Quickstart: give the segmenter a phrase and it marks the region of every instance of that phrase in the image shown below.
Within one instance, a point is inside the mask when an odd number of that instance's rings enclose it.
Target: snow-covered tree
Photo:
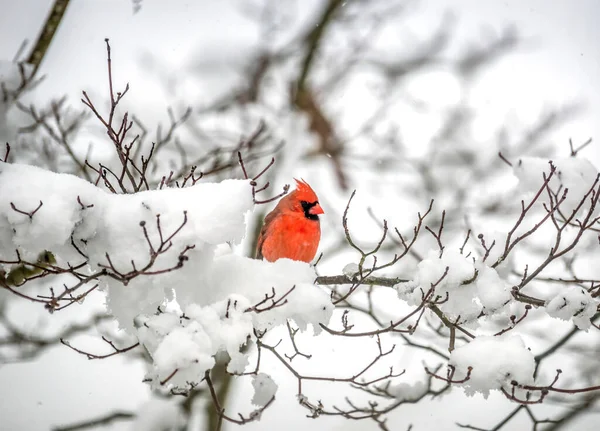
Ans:
[[[132,418],[135,429],[221,429],[228,424],[256,423],[278,409],[278,397],[293,395],[301,410],[288,413],[320,420],[333,416],[385,429],[411,426],[395,413],[458,389],[467,395],[480,394],[494,404],[490,429],[499,429],[522,415],[534,429],[556,429],[592,407],[600,395],[597,360],[600,325],[600,274],[596,265],[600,252],[600,178],[597,167],[582,156],[590,142],[551,145],[551,133],[574,113],[574,106],[546,110],[526,126],[507,127],[503,122],[480,137],[480,113],[470,98],[473,87],[489,65],[521,42],[514,27],[465,48],[452,43],[453,19],[446,15],[432,31],[407,47],[389,39],[398,21],[410,14],[404,1],[345,2],[329,0],[301,19],[274,1],[243,7],[261,31],[257,49],[238,57],[239,74],[200,108],[179,95],[172,103],[166,128],[145,125],[142,108],[126,102],[136,83],[128,83],[106,40],[108,83],[89,82],[93,92],[83,88],[81,106],[65,98],[40,106],[27,103],[28,92],[35,92],[35,69],[24,63],[1,62],[0,138],[7,142],[0,167],[0,361],[6,363],[35,358],[55,343],[91,360],[130,355],[146,362],[145,383],[155,396],[140,412],[117,412],[63,429],[77,429]],[[309,177],[326,211],[319,257],[312,265],[283,258],[273,263],[252,258],[258,229],[267,210],[288,191],[293,176]],[[441,79],[457,89],[451,102],[415,97],[414,86]],[[22,306],[32,302],[34,312],[63,320],[59,330],[25,329]],[[243,413],[228,406],[235,383],[252,385]],[[74,336],[92,331],[100,342],[89,348],[72,341]],[[461,428],[484,429],[470,417],[456,416]],[[427,121],[428,131],[412,132],[406,123]],[[167,86],[186,85],[169,76]],[[275,375],[286,374],[286,385]]]

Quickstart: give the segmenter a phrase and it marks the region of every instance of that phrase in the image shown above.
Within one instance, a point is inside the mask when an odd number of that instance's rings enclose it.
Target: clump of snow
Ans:
[[[254,394],[251,401],[253,405],[257,406],[262,407],[266,406],[269,402],[275,395],[277,391],[278,387],[277,385],[268,374],[262,373],[258,373],[257,375],[253,376],[252,383],[254,390]]]
[[[245,354],[239,350],[238,352],[229,355],[229,361],[227,364],[227,372],[233,374],[240,375],[244,373],[249,363],[249,355]],[[250,341],[248,344],[250,345]]]
[[[210,353],[213,351],[211,340],[202,327],[198,322],[191,322],[188,326],[175,328],[164,337],[153,354],[154,365],[159,376],[163,380],[177,370],[186,369],[192,378],[190,381],[200,381],[205,371],[213,367],[215,361]]]
[[[15,246],[25,253],[36,255],[40,250],[51,249],[60,255],[63,250],[67,258],[81,257],[70,243],[71,235],[77,244],[89,257],[92,263],[108,263],[105,254],[109,253],[114,266],[121,271],[131,270],[132,258],[139,266],[146,262],[140,258],[148,255],[148,243],[143,233],[142,222],[153,244],[158,247],[160,235],[156,216],[160,214],[160,225],[163,237],[167,238],[181,226],[187,216],[187,221],[178,234],[173,238],[169,261],[176,264],[181,244],[219,244],[228,241],[239,242],[244,234],[244,214],[253,207],[248,181],[227,180],[217,184],[198,184],[190,188],[142,192],[132,195],[116,195],[110,194],[81,179],[68,174],[56,174],[32,166],[0,163],[0,210],[2,227],[8,226],[14,230],[10,243],[1,248],[14,251]],[[41,202],[40,208],[32,217],[14,210],[11,205],[24,212],[33,212]]]
[[[533,355],[526,347],[520,336],[515,335],[501,336],[480,336],[468,343],[455,349],[450,355],[449,364],[455,367],[454,380],[460,380],[466,377],[468,368],[472,367],[470,378],[462,384],[466,394],[470,396],[476,393],[481,393],[487,399],[491,390],[503,388],[510,392],[513,386],[510,382],[515,381],[521,384],[532,384],[535,367],[535,360]]]
[[[217,352],[212,341],[200,323],[194,320],[183,319],[174,312],[167,312],[156,315],[150,316],[139,316],[136,322],[139,326],[136,334],[140,343],[144,346],[153,359],[152,370],[148,377],[155,383],[162,382],[175,386],[183,386],[188,382],[199,382],[204,376],[205,371],[212,368],[216,362],[213,356]]]
[[[196,304],[192,304],[185,309],[184,314],[188,321],[194,321],[204,329],[209,337],[215,351],[224,350],[229,352],[233,352],[246,342],[248,336],[252,330],[252,316],[244,312],[249,305],[247,300],[243,297],[233,296],[225,301],[221,301],[211,305],[202,307]]]
[[[441,258],[438,251],[430,250],[426,258],[419,263],[417,268],[417,272],[411,283],[402,283],[398,285],[400,298],[405,300],[411,305],[417,305],[421,303],[424,295],[435,285],[435,292],[431,297],[439,296],[443,297],[448,288],[456,287],[464,281],[473,277],[475,269],[472,260],[469,260],[459,253],[454,251],[446,251]],[[447,273],[444,278],[443,276],[447,269]]]
[[[185,307],[188,303],[203,304],[210,304],[231,294],[243,295],[253,305],[263,301],[264,303],[258,306],[258,310],[266,310],[259,313],[253,313],[253,323],[256,328],[263,331],[284,323],[288,318],[293,320],[301,330],[305,330],[311,324],[315,333],[322,331],[319,324],[329,321],[334,308],[329,295],[324,289],[313,284],[316,277],[314,269],[307,263],[285,259],[280,259],[273,263],[230,254],[215,258],[210,267],[197,274],[194,282],[174,287],[179,304]],[[284,297],[277,307],[270,307],[273,303]],[[273,297],[265,300],[265,296]]]
[[[360,272],[359,270],[359,266],[355,263],[349,263],[343,267],[342,273],[351,280]]]
[[[476,287],[476,297],[481,305],[482,311],[485,315],[490,315],[507,305],[512,298],[510,284],[500,277],[496,270],[482,263],[476,265],[478,273],[477,277],[474,283]]]
[[[196,277],[191,284],[175,287],[176,297],[183,310],[182,318],[175,313],[147,316],[138,326],[138,338],[154,359],[153,372],[148,376],[155,382],[164,382],[177,368],[177,372],[168,382],[168,387],[185,387],[190,382],[198,382],[214,364],[213,357],[222,351],[229,355],[228,372],[242,374],[248,363],[249,353],[243,353],[240,348],[255,337],[254,330],[264,331],[286,322],[287,318],[293,320],[301,330],[306,330],[310,324],[315,333],[321,332],[320,323],[328,324],[334,308],[329,296],[323,289],[311,283],[315,277],[314,269],[306,263],[283,259],[272,263],[233,255],[222,255],[217,258]],[[215,302],[216,297],[227,298]]]
[[[417,306],[422,303],[424,296],[435,286],[428,299],[437,303],[439,308],[450,320],[462,323],[474,322],[482,313],[488,315],[496,312],[510,302],[511,298],[510,289],[508,283],[502,279],[496,271],[482,262],[476,261],[472,258],[468,258],[457,251],[445,250],[441,258],[438,252],[432,250],[418,265],[416,274],[413,280],[395,286],[400,299],[407,301],[409,305]],[[447,267],[447,275],[442,279]]]
[[[249,353],[243,353],[240,348],[255,337],[254,330],[263,332],[292,319],[301,330],[306,330],[310,325],[315,333],[322,331],[320,325],[329,323],[334,308],[329,296],[321,287],[311,284],[315,276],[314,270],[307,263],[281,259],[273,263],[232,255],[224,255],[215,259],[191,285],[198,292],[207,294],[205,298],[195,298],[188,295],[184,301],[180,297],[180,292],[191,294],[190,287],[175,287],[177,301],[184,311],[181,316],[174,312],[141,317],[137,321],[137,336],[154,359],[154,369],[149,377],[156,382],[164,381],[175,369],[179,370],[168,382],[170,386],[184,386],[188,383],[201,380],[205,371],[214,365],[213,357],[221,352],[227,353],[230,359],[227,370],[232,373],[243,373],[248,362]],[[215,302],[214,297],[226,298]]]
[[[416,280],[409,280],[407,281],[398,283],[394,287],[396,290],[400,299],[407,301],[411,305],[418,305],[420,302],[417,295],[424,295],[426,292],[421,290],[419,282]]]
[[[418,274],[421,285],[428,288],[440,279],[448,266],[448,273],[441,283],[443,285],[456,285],[461,283],[466,280],[473,278],[474,274],[474,269],[473,260],[466,257],[455,250],[446,250],[440,259],[438,250],[430,250],[426,259],[420,262],[418,268]]]
[[[598,308],[599,303],[591,295],[587,290],[579,287],[562,289],[556,296],[547,301],[545,308],[549,316],[564,320],[568,320],[572,319],[574,324],[580,329],[587,330],[591,327],[591,323],[590,319],[594,316]]]
[[[75,266],[86,261],[90,271],[98,270],[103,266],[123,274],[152,264],[151,272],[163,271],[181,266],[180,255],[187,248],[185,264],[176,271],[132,278],[124,289],[121,280],[109,279],[104,286],[109,292],[108,304],[111,312],[117,317],[122,328],[131,330],[133,319],[140,311],[149,312],[164,301],[175,286],[192,283],[214,259],[216,245],[228,242],[239,243],[245,232],[244,216],[253,206],[249,182],[240,180],[228,180],[217,184],[201,183],[189,188],[147,191],[131,195],[118,195],[110,194],[81,179],[69,174],[56,174],[33,166],[0,163],[0,239],[0,259],[15,260],[17,249],[23,259],[33,260],[44,250],[52,251],[59,264]],[[152,263],[151,247],[160,254]]]

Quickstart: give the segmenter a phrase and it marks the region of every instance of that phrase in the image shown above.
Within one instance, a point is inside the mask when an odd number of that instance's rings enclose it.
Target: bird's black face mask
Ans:
[[[318,204],[318,201],[313,202],[301,201],[301,203],[304,213],[305,217],[311,220],[319,220],[319,218],[317,214],[313,214],[309,212],[314,206]]]

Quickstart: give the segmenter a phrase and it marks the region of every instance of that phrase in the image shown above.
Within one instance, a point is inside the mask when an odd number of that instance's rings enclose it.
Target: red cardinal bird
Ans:
[[[304,181],[295,180],[297,185],[295,190],[280,200],[276,207],[265,217],[264,224],[260,232],[257,243],[256,258],[272,262],[280,258],[287,258],[300,261],[309,262],[315,257],[320,239],[320,224],[318,215],[324,213],[312,188]]]

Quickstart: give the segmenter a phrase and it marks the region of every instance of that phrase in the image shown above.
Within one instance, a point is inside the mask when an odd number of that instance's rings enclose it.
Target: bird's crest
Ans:
[[[308,202],[313,202],[318,201],[317,195],[313,190],[307,182],[302,179],[301,180],[295,179],[296,183],[296,194],[299,200],[307,201]]]

